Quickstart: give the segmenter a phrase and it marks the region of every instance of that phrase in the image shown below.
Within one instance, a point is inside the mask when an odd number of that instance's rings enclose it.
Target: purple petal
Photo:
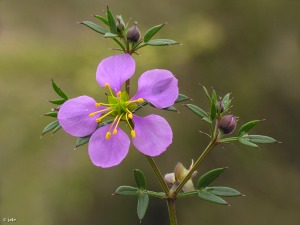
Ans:
[[[158,108],[165,108],[173,105],[176,100],[178,96],[178,81],[170,71],[167,70],[157,69],[147,71],[141,75],[138,81],[138,90],[136,94],[132,99],[144,98]]]
[[[126,156],[129,150],[130,141],[127,135],[119,128],[117,128],[117,135],[111,135],[110,139],[106,140],[106,134],[110,128],[110,124],[100,128],[95,131],[91,137],[89,141],[88,151],[91,160],[94,165],[104,168],[115,166],[121,163],[121,162]]]
[[[122,54],[120,55],[115,55],[102,60],[98,66],[96,73],[96,79],[99,84],[101,87],[105,87],[105,84],[108,83],[115,92],[121,91],[121,87],[123,83],[127,80],[134,74],[135,70],[135,62],[132,57],[128,54]]]
[[[97,122],[96,122],[94,117],[90,117],[89,114],[100,109],[95,106],[96,101],[92,98],[88,96],[79,96],[79,97],[68,100],[60,107],[58,114],[58,120],[64,131],[74,136],[79,137],[83,137],[88,135],[94,132],[97,126]]]
[[[134,123],[134,129],[136,133],[136,137],[132,138],[132,142],[139,151],[146,155],[151,156],[155,156],[159,155],[164,152],[167,148],[172,142],[173,133],[171,128],[167,121],[163,118],[157,115],[152,115],[145,117],[139,117],[134,115],[133,119]]]

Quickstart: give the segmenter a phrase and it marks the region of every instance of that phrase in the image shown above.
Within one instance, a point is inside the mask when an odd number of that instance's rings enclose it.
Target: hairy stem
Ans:
[[[166,195],[167,196],[169,196],[169,189],[166,184],[162,175],[155,162],[152,157],[148,156],[146,156],[147,159],[158,180],[162,188]]]

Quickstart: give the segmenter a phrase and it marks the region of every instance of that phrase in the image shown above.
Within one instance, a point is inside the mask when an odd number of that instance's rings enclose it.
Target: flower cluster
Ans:
[[[155,69],[144,72],[138,79],[138,91],[131,99],[127,92],[121,90],[124,83],[133,76],[135,69],[135,62],[129,54],[121,54],[112,56],[101,61],[96,72],[96,79],[99,85],[108,89],[107,103],[101,103],[88,96],[80,96],[66,101],[61,107],[58,113],[58,120],[64,131],[76,137],[82,137],[91,135],[88,148],[89,155],[94,165],[105,168],[117,165],[125,158],[129,150],[130,144],[130,140],[126,133],[119,126],[123,120],[130,130],[133,144],[141,153],[150,156],[157,156],[164,152],[172,142],[173,133],[170,126],[166,120],[160,116],[152,114],[145,117],[139,117],[133,113],[134,109],[141,103],[146,101],[158,108],[162,109],[173,105],[178,96],[178,81],[170,71],[161,69]],[[113,117],[113,123],[98,128],[98,124],[103,121],[107,117]]]

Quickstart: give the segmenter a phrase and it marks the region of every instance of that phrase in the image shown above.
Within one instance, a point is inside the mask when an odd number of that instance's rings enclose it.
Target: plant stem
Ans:
[[[167,200],[168,211],[169,215],[170,225],[177,225],[176,209],[175,206],[175,199],[170,198],[168,199]]]
[[[152,157],[148,156],[146,156],[147,159],[151,166],[151,167],[153,170],[162,188],[166,195],[167,196],[169,196],[169,189],[166,184],[162,175],[155,162]]]
[[[127,81],[126,79],[125,85],[125,89],[129,97],[130,95],[130,79],[128,79]]]
[[[173,200],[180,191],[186,182],[190,179],[194,172],[198,167],[207,155],[213,148],[216,144],[217,144],[216,139],[215,137],[208,145],[206,148],[197,160],[189,172],[179,185],[178,185],[176,189],[172,195]]]

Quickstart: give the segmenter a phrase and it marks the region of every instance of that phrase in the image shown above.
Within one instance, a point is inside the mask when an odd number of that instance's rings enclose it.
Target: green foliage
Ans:
[[[137,207],[137,211],[138,217],[141,221],[143,219],[147,210],[149,202],[149,197],[147,193],[148,192],[143,191],[139,193]]]
[[[144,38],[144,42],[147,42],[145,43],[149,42],[152,37],[158,32],[159,32],[160,29],[165,25],[167,24],[161,24],[156,26],[155,26],[151,28],[145,33]]]
[[[42,132],[42,136],[52,130],[54,130],[58,125],[59,127],[59,123],[56,119],[56,121],[54,121],[49,124],[44,128]]]
[[[197,183],[197,189],[202,189],[206,187],[216,179],[220,176],[219,175],[223,173],[226,169],[227,168],[219,168],[212,170],[206,173],[200,177]]]
[[[179,43],[173,40],[167,39],[153,39],[155,40],[151,40],[145,43],[148,45],[153,46],[167,46],[179,44]]]
[[[146,188],[146,179],[142,171],[138,169],[135,169],[134,172],[134,176],[137,186],[140,190],[145,190]]]

